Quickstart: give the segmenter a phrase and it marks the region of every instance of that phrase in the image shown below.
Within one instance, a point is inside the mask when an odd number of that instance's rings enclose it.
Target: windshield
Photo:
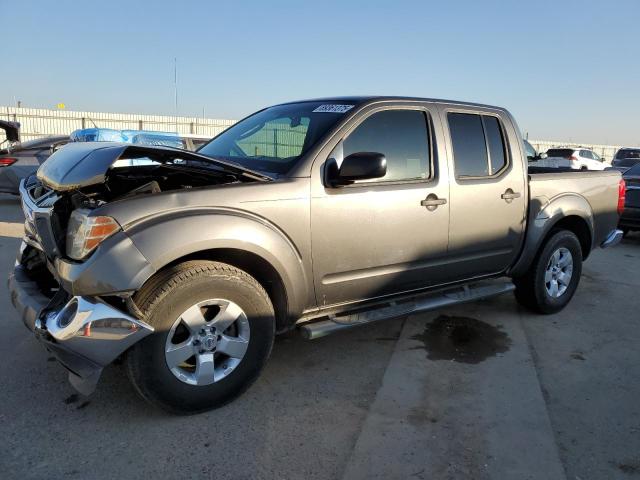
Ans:
[[[617,152],[615,159],[636,159],[640,160],[640,149],[637,150],[633,149],[626,149],[622,150],[622,149]]]
[[[613,166],[622,167],[630,167],[640,162],[640,149],[620,149],[617,153],[613,162],[612,163]]]
[[[282,174],[288,172],[307,151],[338,121],[355,105],[351,104],[338,104],[327,102],[305,102],[271,107],[261,111],[239,122],[199,149],[198,153],[239,164],[249,169],[264,172]]]
[[[552,157],[569,158],[573,155],[574,151],[573,149],[550,149],[546,152],[548,157]]]

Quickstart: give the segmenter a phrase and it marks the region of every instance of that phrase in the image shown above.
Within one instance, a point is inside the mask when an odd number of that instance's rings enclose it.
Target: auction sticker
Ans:
[[[330,113],[344,113],[348,111],[354,107],[354,105],[327,104],[324,104],[319,106],[312,111],[315,113],[319,112]]]

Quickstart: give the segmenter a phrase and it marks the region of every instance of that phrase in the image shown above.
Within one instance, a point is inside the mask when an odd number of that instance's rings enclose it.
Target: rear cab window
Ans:
[[[467,178],[490,177],[498,175],[508,166],[508,151],[503,127],[499,119],[492,115],[450,112],[447,115],[453,153],[455,174],[457,178]]]

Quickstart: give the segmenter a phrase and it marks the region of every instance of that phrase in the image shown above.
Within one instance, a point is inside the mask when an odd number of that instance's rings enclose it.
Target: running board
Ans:
[[[303,337],[310,340],[320,338],[335,332],[386,319],[468,302],[513,291],[516,287],[510,282],[480,282],[446,290],[423,297],[401,302],[391,302],[386,306],[379,308],[351,314],[339,315],[329,315],[327,319],[302,325],[300,329]]]

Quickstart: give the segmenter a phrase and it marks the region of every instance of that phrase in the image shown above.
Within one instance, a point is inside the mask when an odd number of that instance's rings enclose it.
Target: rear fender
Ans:
[[[587,257],[593,247],[594,229],[592,208],[587,200],[582,196],[571,193],[565,193],[555,197],[550,200],[537,198],[531,199],[529,206],[528,223],[522,252],[518,260],[508,273],[512,277],[523,275],[530,267],[536,255],[550,231],[564,219],[577,217],[582,220],[589,230],[589,240],[582,239],[580,244],[586,245],[587,249],[583,249],[583,258]]]

